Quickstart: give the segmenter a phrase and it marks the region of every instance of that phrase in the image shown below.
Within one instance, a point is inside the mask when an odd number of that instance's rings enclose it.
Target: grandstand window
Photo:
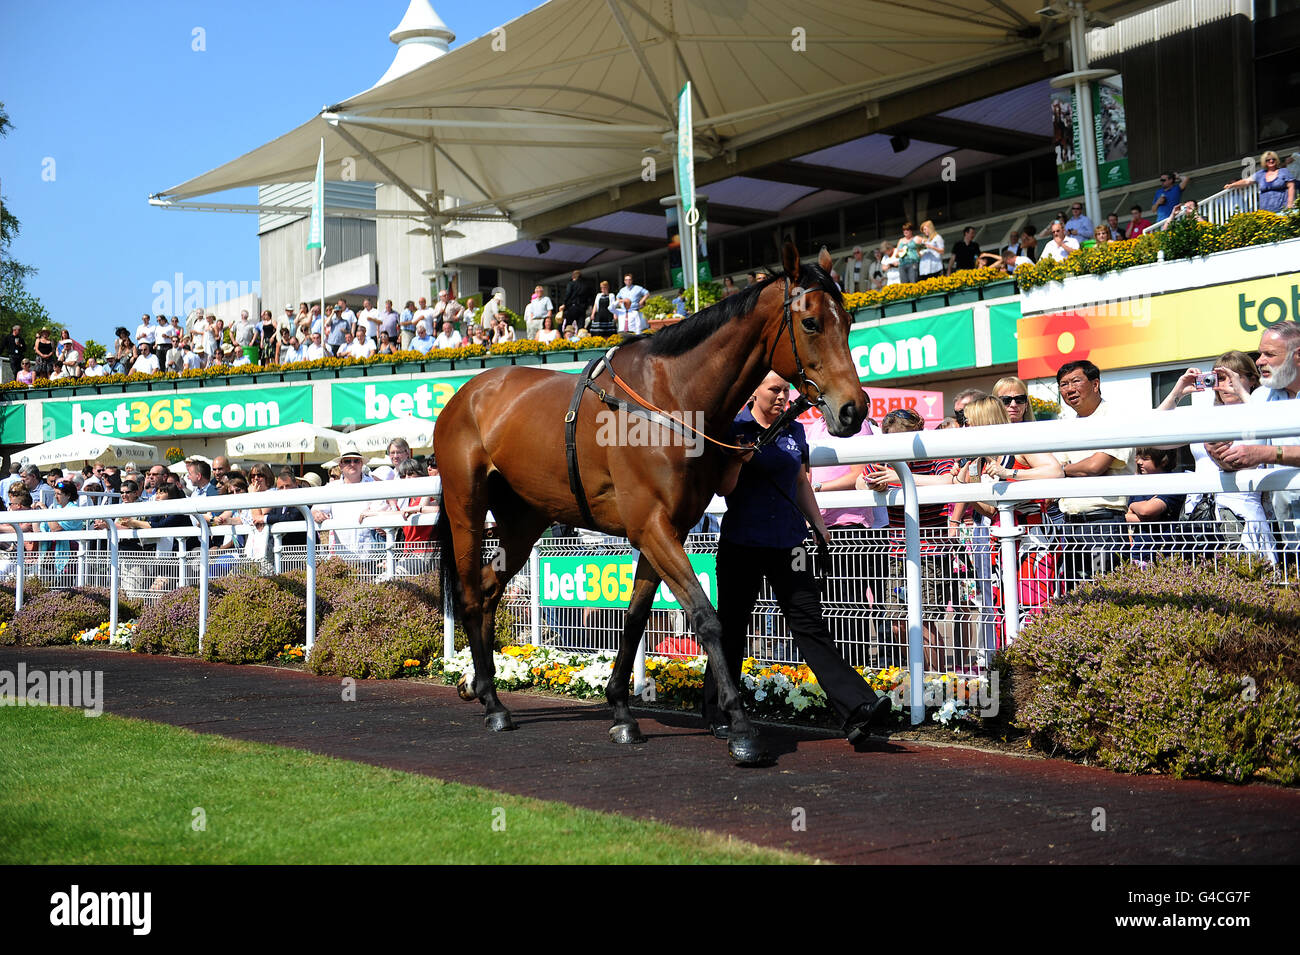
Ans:
[[[837,210],[813,215],[808,221],[809,235],[809,242],[802,248],[816,249],[824,245],[831,249],[838,249],[844,244],[840,231],[840,214]]]
[[[1293,139],[1300,130],[1300,68],[1296,65],[1300,54],[1300,0],[1257,0],[1255,7],[1254,32],[1255,36],[1255,80],[1257,135],[1261,144]]]

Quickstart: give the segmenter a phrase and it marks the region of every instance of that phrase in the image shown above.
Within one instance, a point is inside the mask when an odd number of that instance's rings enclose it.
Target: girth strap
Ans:
[[[580,375],[565,418],[565,439],[566,461],[570,487],[586,525],[592,529],[597,529],[583,487],[577,455],[576,439],[577,415],[584,393],[589,390],[606,406],[624,414],[635,415],[678,434],[688,441],[696,433],[669,415],[628,403],[595,384],[593,380],[603,373],[607,364],[607,360],[614,350],[590,360]]]
[[[576,416],[586,389],[591,386],[591,380],[598,366],[604,363],[605,355],[591,359],[580,376],[565,417],[565,440],[566,460],[570,489],[576,500],[585,525],[591,529],[597,529],[587,501],[581,478],[577,457],[576,436]]]

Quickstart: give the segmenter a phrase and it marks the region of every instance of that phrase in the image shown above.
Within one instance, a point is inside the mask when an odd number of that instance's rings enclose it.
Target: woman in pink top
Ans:
[[[884,506],[860,505],[833,508],[819,507],[830,534],[833,564],[830,572],[831,580],[824,597],[826,604],[861,610],[883,599],[885,591],[886,557],[884,548],[867,546],[871,540],[884,541],[873,529],[888,527],[888,511]],[[854,490],[858,479],[865,471],[865,465],[837,465],[812,468],[811,475],[814,492]],[[819,413],[810,420],[803,418],[808,443],[831,444],[841,440],[830,435],[824,419]],[[888,637],[881,631],[836,635],[842,638],[869,641],[874,656],[873,665],[882,665],[884,661],[883,645]],[[860,436],[879,433],[869,420],[864,421]],[[876,629],[878,622],[863,620],[864,628]],[[847,553],[836,554],[837,545],[847,546]]]

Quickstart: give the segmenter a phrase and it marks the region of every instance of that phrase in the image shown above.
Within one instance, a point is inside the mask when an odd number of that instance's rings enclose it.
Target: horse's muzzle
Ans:
[[[866,402],[846,401],[840,407],[837,414],[825,414],[828,409],[828,403],[823,403],[823,410],[829,432],[836,437],[847,437],[858,433],[866,415]]]

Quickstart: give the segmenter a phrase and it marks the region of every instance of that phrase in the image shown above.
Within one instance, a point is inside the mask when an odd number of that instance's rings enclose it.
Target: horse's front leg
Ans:
[[[757,731],[749,721],[742,704],[738,685],[727,668],[722,646],[722,630],[719,618],[700,585],[683,547],[666,518],[660,518],[647,524],[640,542],[643,556],[651,561],[663,580],[667,582],[683,608],[689,612],[696,635],[710,662],[710,670],[716,670],[719,708],[726,712],[729,725],[728,743],[730,756],[740,765],[763,765],[770,761]]]
[[[635,720],[632,716],[629,703],[629,680],[637,646],[644,635],[655,594],[661,579],[643,553],[638,562],[634,587],[621,636],[619,649],[606,690],[606,697],[613,710],[614,722],[609,731],[611,739],[618,743],[642,743],[644,739]]]

